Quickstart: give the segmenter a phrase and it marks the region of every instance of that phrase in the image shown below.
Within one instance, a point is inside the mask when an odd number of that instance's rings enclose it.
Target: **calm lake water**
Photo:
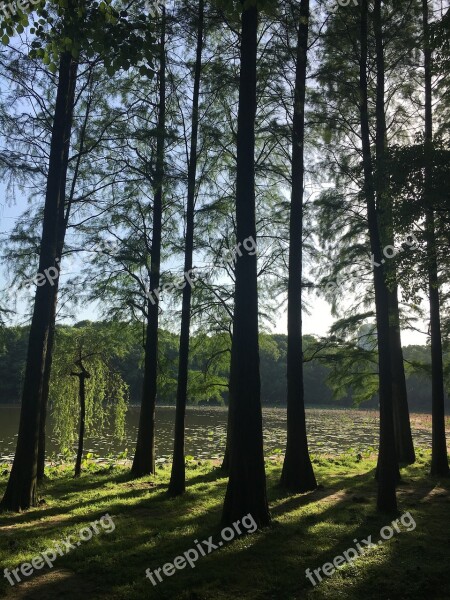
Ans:
[[[378,417],[375,411],[335,409],[320,409],[312,408],[307,410],[310,449],[314,453],[337,454],[351,450],[364,451],[372,447],[377,447],[378,439]],[[189,407],[187,411],[186,424],[186,453],[198,459],[221,459],[225,447],[227,416],[226,407]],[[131,408],[127,416],[126,437],[122,442],[113,439],[112,434],[107,434],[100,439],[85,439],[85,451],[94,453],[99,459],[115,456],[127,450],[131,456],[134,450],[139,413],[138,408]],[[269,456],[284,452],[286,437],[286,408],[263,408],[265,454]],[[0,462],[11,462],[14,453],[19,419],[19,407],[0,407]],[[174,407],[157,407],[157,454],[159,462],[166,460],[171,456],[173,440]],[[431,440],[430,429],[419,422],[413,429],[414,441],[419,446],[430,447]],[[51,435],[48,444],[49,457],[56,457],[58,450],[57,442]]]

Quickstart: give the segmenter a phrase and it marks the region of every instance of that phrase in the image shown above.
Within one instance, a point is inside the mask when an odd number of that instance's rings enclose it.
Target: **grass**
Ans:
[[[401,532],[343,567],[314,587],[305,576],[305,568],[316,569],[370,535],[375,543],[379,540],[381,528],[390,524],[395,516],[381,515],[375,511],[374,457],[347,454],[336,458],[314,457],[314,464],[320,488],[310,494],[288,495],[277,487],[281,465],[276,461],[267,461],[268,491],[273,523],[269,528],[238,538],[199,560],[194,569],[184,567],[155,587],[145,577],[145,570],[158,568],[196,545],[193,540],[220,539],[220,519],[226,481],[219,469],[210,462],[188,462],[188,492],[182,498],[172,499],[165,494],[170,473],[168,467],[159,468],[157,476],[131,480],[125,467],[102,469],[93,467],[78,480],[73,480],[71,468],[51,468],[41,493],[43,500],[39,507],[22,514],[5,514],[0,517],[0,564],[12,570],[71,534],[77,537],[79,530],[107,513],[113,518],[115,529],[111,534],[103,531],[56,561],[53,569],[45,567],[12,588],[2,576],[0,583],[0,597],[17,600],[26,599],[140,600],[144,598],[179,600],[221,600],[239,598],[251,600],[346,599],[421,599],[425,596],[437,600],[450,598],[450,574],[448,568],[450,553],[450,483],[428,476],[430,454],[419,449],[417,464],[402,470],[403,479],[398,491],[399,515],[409,511],[417,526],[409,532],[400,524]],[[0,477],[0,494],[4,490],[7,475],[5,471]]]

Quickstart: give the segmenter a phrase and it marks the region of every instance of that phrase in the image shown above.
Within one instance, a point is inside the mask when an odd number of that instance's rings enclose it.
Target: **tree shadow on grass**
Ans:
[[[253,600],[291,600],[310,597],[325,598],[418,598],[406,595],[404,572],[397,572],[396,563],[401,559],[403,565],[408,562],[402,540],[389,542],[389,555],[381,555],[378,561],[367,563],[363,555],[364,572],[358,572],[357,562],[334,575],[333,586],[327,578],[314,588],[305,576],[305,568],[316,569],[354,545],[354,541],[377,535],[382,527],[390,523],[391,517],[376,513],[374,508],[375,484],[370,473],[344,477],[328,488],[308,494],[283,497],[278,489],[270,488],[269,495],[274,497],[272,511],[277,520],[272,527],[236,541],[197,561],[195,569],[186,568],[154,587],[145,576],[145,568],[156,569],[195,546],[194,541],[206,539],[211,535],[217,540],[225,481],[217,486],[215,503],[202,506],[202,495],[169,500],[163,491],[140,500],[132,506],[111,503],[109,512],[115,519],[116,531],[109,535],[102,535],[60,560],[55,567],[65,571],[64,581],[51,581],[44,573],[36,578],[33,590],[25,591],[17,599],[46,600],[62,596],[64,589],[81,590],[65,598],[96,600],[137,600],[143,598],[208,600],[240,597]],[[408,484],[418,491],[418,497],[427,497],[437,482],[424,476]],[[410,574],[419,566],[420,550],[412,543]],[[394,565],[398,579],[393,589],[389,587],[389,574]],[[426,508],[436,512],[436,507],[431,501]],[[447,514],[441,513],[441,519],[448,518],[450,510],[447,503]],[[408,506],[402,499],[401,510],[408,510]],[[368,502],[360,502],[361,497],[367,498]]]

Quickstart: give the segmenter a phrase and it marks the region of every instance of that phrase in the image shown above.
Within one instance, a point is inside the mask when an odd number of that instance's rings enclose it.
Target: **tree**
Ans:
[[[392,395],[394,426],[397,457],[400,463],[411,464],[415,462],[415,455],[410,424],[403,354],[401,342],[397,276],[395,263],[386,262],[386,279],[388,286],[388,297],[390,318],[389,323],[390,332],[389,341],[391,361]],[[383,247],[394,246],[393,215],[392,199],[388,191],[388,174],[387,157],[388,149],[385,107],[385,54],[384,45],[381,1],[377,0],[374,5],[373,19],[375,39],[376,57],[376,157],[375,179],[377,203],[379,210],[380,235]]]
[[[249,512],[259,526],[267,525],[270,520],[266,491],[266,481],[264,463],[260,390],[258,320],[257,256],[245,253],[237,259],[236,268],[235,303],[231,360],[230,399],[230,418],[232,430],[229,477],[221,521],[230,524]],[[255,173],[254,169],[256,96],[258,8],[244,5],[242,11],[241,50],[241,69],[239,83],[239,97],[236,190],[236,214],[237,242],[242,244],[249,237],[256,239],[255,204]]]
[[[426,243],[428,274],[428,289],[430,309],[430,331],[431,353],[432,387],[432,448],[431,475],[449,476],[449,469],[445,429],[445,401],[440,308],[440,290],[438,272],[436,245],[433,181],[433,129],[432,96],[432,51],[430,40],[428,17],[428,0],[422,0],[425,89],[425,127],[424,150],[425,159],[424,180],[424,200],[426,224]]]
[[[301,0],[297,48],[296,81],[294,95],[294,114],[292,132],[292,188],[290,222],[289,269],[288,288],[288,335],[287,358],[287,443],[281,478],[281,484],[291,491],[304,492],[315,489],[317,485],[308,450],[304,399],[302,322],[302,280],[303,264],[302,260],[303,222],[304,161],[305,119],[304,115],[305,107],[308,38],[309,24],[309,0]]]
[[[192,289],[190,285],[186,285],[183,290],[179,350],[179,361],[174,441],[174,450],[171,477],[169,485],[169,493],[174,496],[184,493],[185,489],[185,453],[184,449],[185,427],[185,417],[188,387],[189,348],[191,311],[191,303]],[[197,20],[197,40],[192,107],[192,116],[191,141],[188,170],[188,185],[187,198],[184,273],[189,273],[193,265],[195,205],[196,188],[198,132],[199,124],[199,105],[203,42],[204,4],[203,0],[199,0]]]
[[[358,118],[359,91],[356,85],[358,78],[358,34],[356,18],[359,8],[338,11],[329,21],[323,40],[324,53],[319,64],[320,91],[311,93],[317,107],[314,114],[317,134],[325,140],[319,147],[326,157],[320,161],[320,172],[327,172],[334,186],[322,192],[316,205],[319,209],[317,214],[322,243],[321,253],[316,257],[319,274],[323,275],[320,292],[331,301],[334,316],[347,316],[348,320],[339,319],[343,329],[355,326],[355,317],[359,314],[359,326],[368,323],[367,319],[374,317],[372,265],[368,262],[366,210],[362,201],[361,142],[354,124]],[[375,142],[374,155],[374,173],[382,248],[398,253],[397,234],[392,222],[392,199],[389,187],[390,167],[389,158],[392,145],[398,140],[403,140],[408,134],[405,124],[414,114],[409,102],[404,100],[411,92],[410,80],[415,69],[414,38],[417,28],[416,3],[406,2],[404,6],[400,3],[368,12],[368,22],[373,28],[368,39],[368,93],[370,137]],[[406,382],[400,335],[400,326],[407,329],[412,320],[410,310],[406,314],[404,302],[400,307],[398,297],[398,284],[401,261],[390,255],[385,264],[390,306],[390,345],[392,362],[394,422],[398,455],[402,463],[414,462],[414,457],[406,390]],[[404,72],[412,74],[405,78]]]
[[[163,192],[165,175],[166,106],[166,13],[163,7],[161,19],[161,34],[159,52],[159,87],[156,160],[153,188],[153,226],[151,248],[150,296],[147,301],[147,317],[145,347],[145,364],[141,408],[136,448],[131,473],[136,477],[147,475],[155,472],[155,411],[157,387],[159,300],[161,251]]]
[[[37,287],[29,340],[27,363],[24,382],[18,440],[14,461],[6,491],[0,506],[4,509],[20,511],[36,504],[37,465],[43,377],[45,367],[48,337],[50,333],[53,310],[53,305],[56,300],[50,280],[44,274],[58,269],[57,259],[58,247],[59,216],[63,208],[64,197],[60,192],[65,188],[66,162],[66,141],[72,119],[76,77],[76,63],[71,52],[64,52],[61,58],[51,144],[40,257],[38,273],[44,278],[44,284]]]
[[[127,340],[124,340],[123,329],[113,324],[78,323],[74,328],[57,327],[55,333],[55,350],[50,388],[56,437],[64,455],[72,455],[71,448],[77,442],[75,477],[79,477],[81,472],[85,434],[99,436],[104,434],[105,427],[112,423],[115,437],[122,439],[124,435],[125,416],[127,409],[129,389],[114,363],[126,354],[128,347]],[[78,437],[75,436],[78,421]]]
[[[378,483],[377,508],[382,511],[394,511],[398,508],[395,489],[399,478],[395,444],[393,416],[392,391],[391,359],[389,339],[389,314],[388,291],[382,260],[382,250],[379,223],[375,198],[375,188],[369,129],[367,69],[368,35],[368,5],[367,0],[362,0],[361,5],[360,34],[360,119],[366,201],[367,205],[367,218],[371,249],[375,262],[381,266],[373,268],[378,340],[380,415],[380,438],[377,473]]]

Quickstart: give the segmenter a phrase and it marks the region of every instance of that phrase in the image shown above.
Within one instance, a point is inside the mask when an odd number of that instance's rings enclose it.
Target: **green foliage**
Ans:
[[[40,58],[52,73],[56,73],[61,53],[69,52],[75,60],[102,60],[109,76],[121,69],[127,70],[132,66],[139,67],[141,75],[154,76],[153,62],[155,53],[155,20],[143,11],[136,13],[121,10],[120,6],[110,0],[93,1],[87,0],[62,0],[51,2],[40,1],[37,5],[29,5],[31,15],[17,7],[17,13],[11,14],[10,18],[0,21],[0,34],[2,43],[6,45],[15,34],[21,34],[26,27],[34,38],[31,44],[31,56]]]
[[[72,328],[64,327],[58,328],[55,343],[55,355],[53,363],[50,391],[50,398],[55,426],[54,430],[62,452],[67,452],[76,440],[79,414],[79,380],[73,375],[80,357],[84,367],[91,376],[86,381],[86,436],[101,436],[105,430],[111,428],[118,439],[124,439],[125,419],[128,403],[128,387],[120,374],[112,367],[112,359],[125,350],[126,346],[117,346],[117,333],[113,327],[109,329],[88,325]]]

